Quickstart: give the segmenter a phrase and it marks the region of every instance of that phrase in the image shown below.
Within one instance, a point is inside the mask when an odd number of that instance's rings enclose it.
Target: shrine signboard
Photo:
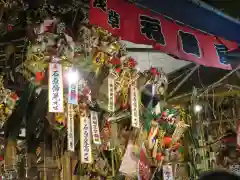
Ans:
[[[144,44],[151,45],[158,50],[172,55],[177,58],[194,62],[206,66],[232,70],[232,66],[226,62],[222,55],[227,52],[238,48],[237,43],[230,41],[211,35],[178,22],[168,17],[153,13],[147,10],[141,9],[135,5],[121,0],[91,0],[90,15],[90,23],[101,27],[124,40],[139,44]]]

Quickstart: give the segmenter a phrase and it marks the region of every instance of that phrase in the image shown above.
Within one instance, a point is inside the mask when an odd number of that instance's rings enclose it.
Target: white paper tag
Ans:
[[[81,162],[84,163],[92,163],[92,154],[90,134],[91,134],[90,129],[90,119],[87,117],[82,117],[80,118],[81,130],[80,128],[81,138],[80,142],[81,146]]]
[[[68,99],[68,103],[78,105],[78,81],[70,83],[69,82]]]
[[[92,136],[94,144],[101,144],[101,141],[99,128],[98,119],[98,113],[94,111],[91,111],[91,120]]]
[[[125,174],[130,175],[135,175],[137,171],[138,158],[131,153],[134,151],[134,146],[132,142],[130,141],[127,146],[124,156],[123,156],[121,165],[119,171]]]
[[[163,165],[163,180],[174,180],[173,175],[172,165]]]
[[[62,71],[62,67],[60,64],[56,63],[49,63],[49,90],[48,88],[49,94],[49,112],[64,112],[63,101],[63,82]]]
[[[67,139],[68,145],[68,151],[73,151],[73,153],[75,149],[74,147],[75,143],[74,142],[74,111],[73,106],[72,104],[68,104],[68,109],[67,124],[67,135],[68,141]]]
[[[172,136],[172,143],[174,143],[178,141],[184,134],[184,133],[188,127],[190,125],[185,124],[183,121],[179,121],[176,126],[176,127]]]
[[[154,109],[155,109],[155,112],[157,115],[161,113],[161,106],[159,101],[158,103]]]
[[[115,110],[115,80],[113,78],[109,77],[108,80],[108,111],[110,112],[114,112]]]
[[[140,124],[139,109],[138,93],[138,90],[135,82],[132,86],[131,84],[131,121],[132,127],[139,128],[140,128]]]

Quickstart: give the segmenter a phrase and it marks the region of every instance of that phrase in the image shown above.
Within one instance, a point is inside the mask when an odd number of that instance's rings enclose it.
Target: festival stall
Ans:
[[[65,24],[58,19],[54,19],[46,19],[40,24],[34,27],[33,31],[36,38],[28,44],[25,61],[16,68],[16,72],[22,75],[26,80],[26,89],[20,96],[20,101],[14,93],[4,97],[3,103],[9,102],[8,97],[12,98],[13,105],[18,104],[15,110],[5,122],[7,143],[5,149],[3,174],[5,178],[20,178],[21,172],[18,163],[25,162],[25,178],[35,178],[34,170],[40,172],[40,178],[47,179],[51,177],[65,179],[72,179],[78,177],[84,179],[110,179],[124,175],[127,178],[149,179],[163,173],[164,178],[173,178],[178,173],[183,173],[181,177],[188,178],[187,166],[184,162],[184,151],[183,134],[189,126],[185,121],[184,110],[180,107],[163,107],[168,82],[164,70],[153,67],[143,73],[136,69],[137,61],[128,55],[121,41],[102,28],[91,26],[83,22],[80,27],[78,36],[74,39],[68,31]],[[20,113],[26,111],[26,145],[17,142],[14,129],[10,124]],[[44,121],[43,127],[39,127],[39,121]],[[179,167],[183,170],[178,172]]]
[[[148,180],[153,179],[173,180],[196,179],[200,172],[214,168],[204,166],[196,160],[195,156],[201,159],[206,152],[202,150],[205,142],[202,132],[197,151],[195,145],[196,137],[192,131],[197,127],[194,123],[197,116],[200,121],[200,112],[204,106],[198,106],[198,110],[194,113],[193,105],[197,105],[200,101],[194,90],[191,106],[180,99],[177,103],[173,101],[176,91],[181,87],[181,82],[168,89],[176,77],[171,77],[170,82],[163,68],[151,67],[147,70],[142,72],[137,68],[138,59],[130,56],[121,38],[133,42],[153,45],[155,49],[165,52],[173,56],[208,66],[226,69],[234,69],[225,58],[226,48],[232,50],[238,48],[236,43],[204,34],[196,31],[165,17],[149,13],[126,2],[110,1],[91,1],[89,19],[87,3],[76,3],[70,8],[66,6],[55,7],[46,3],[40,8],[36,17],[40,17],[41,21],[36,23],[32,19],[28,23],[24,46],[22,50],[23,58],[15,64],[13,71],[6,71],[0,83],[1,93],[1,124],[4,135],[1,152],[1,176],[6,179],[40,179],[69,180],[84,179],[88,180],[101,179],[131,179]],[[81,9],[81,21],[76,24],[70,22],[67,13],[75,14],[80,7],[87,7]],[[183,75],[185,82],[201,65],[197,65],[190,70],[189,75]],[[126,14],[121,13],[123,9],[134,12],[128,19]],[[24,138],[19,136],[22,127],[26,130]],[[211,155],[210,161],[215,163],[215,155]],[[16,86],[9,86],[10,81]],[[136,18],[140,20],[132,24]],[[128,27],[132,27],[131,32]]]

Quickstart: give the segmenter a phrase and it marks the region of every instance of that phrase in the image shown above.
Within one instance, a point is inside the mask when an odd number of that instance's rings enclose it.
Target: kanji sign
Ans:
[[[159,20],[157,19],[151,18],[150,16],[140,15],[140,26],[141,24],[140,30],[141,34],[145,35],[148,39],[153,40],[154,40],[162,45],[165,45],[165,41],[164,36],[162,32],[161,24]]]
[[[98,113],[94,111],[91,111],[91,125],[92,133],[92,137],[94,144],[101,144],[100,132],[99,130],[98,117]]]
[[[80,142],[81,152],[81,162],[84,163],[92,163],[92,154],[91,139],[90,134],[91,136],[90,128],[91,130],[90,123],[90,119],[87,117],[81,117],[80,120],[80,124],[81,130],[80,128],[81,136]]]
[[[158,50],[172,55],[181,59],[191,61],[206,66],[232,70],[232,67],[223,57],[219,56],[219,46],[224,46],[229,51],[236,49],[238,47],[237,43],[225,40],[225,39],[208,34],[199,30],[175,21],[168,17],[162,15],[151,13],[150,11],[138,8],[135,4],[128,3],[127,1],[117,0],[92,0],[90,11],[90,23],[104,28],[116,36],[121,37],[121,39],[129,41],[134,43],[151,45]]]
[[[114,112],[115,110],[115,81],[112,77],[108,77],[108,111],[110,112]]]
[[[63,85],[62,70],[62,66],[58,63],[50,63],[49,66],[49,112],[64,112],[63,105]]]
[[[140,128],[140,122],[139,109],[138,94],[139,91],[138,91],[136,83],[134,83],[131,87],[131,123],[132,127],[139,128]]]
[[[74,136],[74,113],[73,104],[68,104],[68,106],[67,113],[68,111],[67,118],[67,135],[68,151],[73,151],[73,153],[75,149]]]

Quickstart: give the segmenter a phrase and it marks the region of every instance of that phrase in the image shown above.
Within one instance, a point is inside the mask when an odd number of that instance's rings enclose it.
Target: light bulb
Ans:
[[[67,72],[67,78],[68,82],[72,84],[77,82],[78,80],[78,72],[76,71],[71,70]]]
[[[202,110],[202,106],[198,104],[194,105],[194,110],[197,114],[198,113]]]

